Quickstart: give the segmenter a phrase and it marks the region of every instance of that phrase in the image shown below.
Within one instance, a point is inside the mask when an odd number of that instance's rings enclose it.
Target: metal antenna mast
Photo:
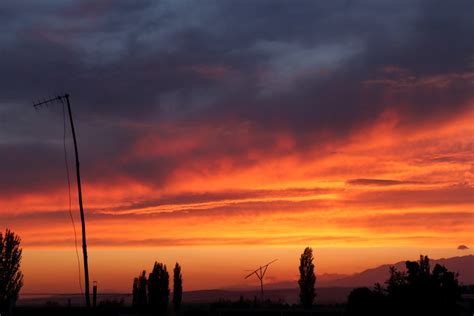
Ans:
[[[89,278],[88,265],[87,247],[86,240],[86,231],[84,214],[82,197],[82,193],[80,175],[80,168],[78,152],[77,143],[74,126],[69,97],[69,94],[64,94],[63,96],[59,95],[56,97],[34,103],[33,105],[35,108],[55,102],[63,102],[63,100],[66,100],[72,133],[74,145],[75,152],[76,170],[76,174],[79,204],[81,220],[82,228],[82,237],[83,259],[84,266],[85,284],[85,299],[87,308],[90,308]]]
[[[276,259],[270,262],[265,265],[261,266],[254,271],[247,275],[244,279],[246,279],[255,274],[260,281],[261,289],[261,301],[262,303],[264,298],[263,291],[263,279],[268,268],[268,266],[278,260],[279,259]]]

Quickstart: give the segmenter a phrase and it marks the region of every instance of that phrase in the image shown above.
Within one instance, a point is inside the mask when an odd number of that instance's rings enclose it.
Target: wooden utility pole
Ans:
[[[82,197],[82,193],[80,173],[80,167],[78,151],[77,143],[73,119],[69,98],[69,94],[65,94],[62,96],[57,96],[57,97],[41,101],[34,104],[35,109],[36,108],[43,105],[57,101],[62,103],[64,98],[66,100],[72,133],[75,152],[76,170],[76,174],[79,204],[81,221],[82,229],[82,237],[83,259],[84,266],[85,286],[85,299],[87,308],[90,308],[91,304],[90,300],[89,283],[88,258],[87,252],[86,233],[85,219],[84,214]]]

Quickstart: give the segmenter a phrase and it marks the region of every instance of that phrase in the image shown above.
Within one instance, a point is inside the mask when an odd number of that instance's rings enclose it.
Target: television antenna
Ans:
[[[64,99],[67,105],[73,140],[75,152],[76,170],[76,174],[78,194],[78,199],[81,219],[82,229],[82,237],[83,259],[84,266],[85,286],[85,295],[86,307],[90,308],[89,278],[88,263],[85,220],[83,207],[82,194],[80,175],[80,168],[78,152],[77,143],[75,132],[74,125],[70,103],[69,94],[65,94],[63,95],[59,95],[53,98],[48,99],[37,102],[32,105],[36,108],[57,102],[63,103]]]
[[[278,260],[279,259],[276,259],[270,262],[265,265],[261,266],[246,276],[244,279],[246,279],[255,274],[260,281],[261,293],[261,301],[263,302],[264,295],[263,288],[263,279],[268,268],[268,266]]]

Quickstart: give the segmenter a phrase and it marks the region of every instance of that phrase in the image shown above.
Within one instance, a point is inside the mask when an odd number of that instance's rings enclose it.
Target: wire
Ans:
[[[69,167],[66,144],[66,122],[65,105],[61,97],[62,108],[63,112],[63,142],[64,158],[67,177],[68,188],[69,206],[69,213],[73,228],[74,231],[75,249],[77,261],[79,286],[81,294],[83,296],[82,280],[80,262],[79,254],[78,249],[77,235],[76,230],[74,219],[72,214],[71,189]]]

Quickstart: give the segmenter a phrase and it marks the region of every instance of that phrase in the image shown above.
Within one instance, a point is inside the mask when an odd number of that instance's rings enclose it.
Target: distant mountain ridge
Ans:
[[[350,288],[366,286],[370,287],[377,283],[383,284],[389,277],[389,267],[394,266],[401,271],[405,271],[405,261],[401,261],[393,264],[386,264],[373,268],[367,269],[361,272],[350,275],[340,274],[322,274],[317,276],[316,287],[339,287]],[[436,264],[444,265],[449,270],[459,273],[459,281],[463,284],[474,284],[474,255],[467,255],[448,258],[434,259],[430,259],[430,265],[432,270]],[[269,290],[290,289],[298,287],[297,280],[288,280],[284,281],[266,284],[265,288]],[[242,286],[227,287],[223,289],[228,291],[251,290],[257,290],[259,287],[240,285]]]
[[[376,283],[380,283],[383,284],[389,277],[389,267],[394,266],[401,271],[405,271],[405,261],[401,261],[394,264],[387,264],[360,272],[349,276],[338,279],[317,282],[318,286],[323,287],[349,287],[372,286]],[[466,255],[468,256],[446,258],[436,259],[438,260],[430,259],[430,266],[432,270],[436,264],[444,265],[448,270],[459,273],[459,281],[463,284],[474,284],[474,255]]]

